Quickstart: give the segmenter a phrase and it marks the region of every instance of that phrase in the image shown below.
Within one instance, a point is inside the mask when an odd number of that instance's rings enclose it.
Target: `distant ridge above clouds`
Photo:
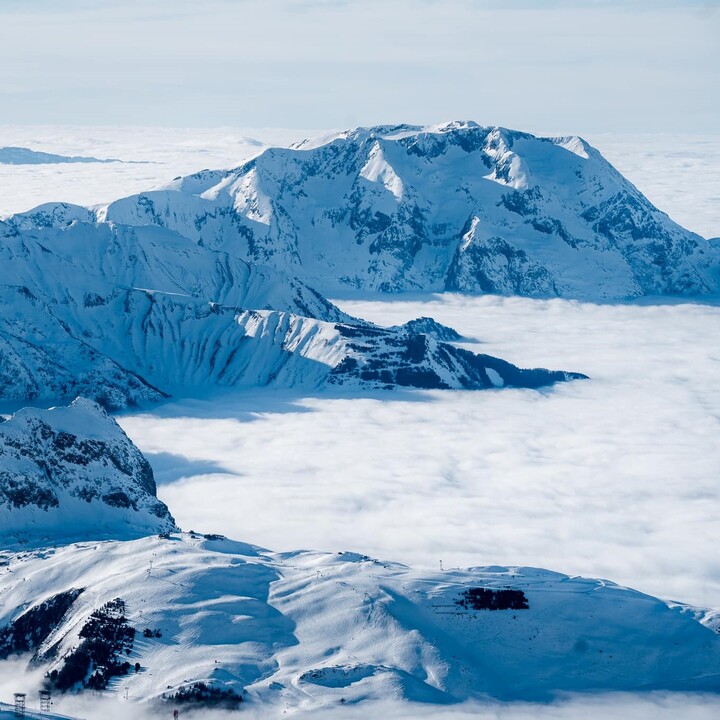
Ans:
[[[102,159],[86,156],[68,156],[38,151],[22,147],[10,147],[0,147],[0,164],[22,165],[45,164],[84,163],[121,163],[125,161],[113,158]]]
[[[1,131],[0,146],[34,148],[66,156],[129,158],[142,162],[105,163],[63,163],[44,165],[0,165],[0,217],[6,217],[44,203],[62,200],[85,206],[105,205],[117,199],[160,187],[173,178],[193,173],[202,168],[232,168],[246,162],[266,147],[288,147],[307,138],[321,135],[322,129],[220,128],[50,126],[6,126]],[[605,132],[583,136],[654,204],[681,225],[706,238],[720,235],[720,213],[716,190],[720,185],[720,135],[664,134],[634,134]]]
[[[270,386],[314,390],[328,385],[370,389],[396,387],[481,389],[511,386],[531,389],[585,376],[542,369],[523,370],[492,356],[478,355],[433,339],[427,327],[383,329],[347,315],[309,286],[284,273],[205,246],[166,228],[89,222],[87,209],[63,203],[48,204],[0,223],[0,295],[5,309],[0,319],[0,402],[59,402],[82,394],[113,410],[217,388]]]

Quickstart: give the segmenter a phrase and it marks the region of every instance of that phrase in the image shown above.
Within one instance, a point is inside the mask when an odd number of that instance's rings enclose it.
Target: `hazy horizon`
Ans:
[[[128,125],[191,127],[337,128],[399,122],[426,124],[452,119],[468,119],[541,133],[654,132],[712,133],[720,128],[720,5],[717,0],[603,2],[440,0],[269,0],[211,0],[201,5],[184,0],[110,1],[67,0],[60,5],[44,0],[6,0],[0,4],[0,100],[4,110],[2,121],[9,124]]]

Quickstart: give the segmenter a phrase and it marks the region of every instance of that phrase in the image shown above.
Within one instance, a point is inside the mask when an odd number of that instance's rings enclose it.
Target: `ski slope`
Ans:
[[[41,601],[70,587],[84,590],[34,653],[49,671],[62,666],[64,657],[79,643],[78,633],[93,611],[114,597],[125,600],[128,620],[139,632],[127,661],[140,664],[141,670],[115,680],[110,690],[116,697],[126,692],[138,701],[149,701],[200,680],[237,691],[247,707],[284,707],[308,710],[345,703],[396,698],[443,705],[489,697],[505,700],[548,700],[563,692],[664,690],[716,692],[720,690],[720,635],[702,623],[704,611],[665,602],[607,581],[574,577],[535,568],[493,567],[423,571],[349,552],[295,552],[278,554],[217,536],[189,533],[124,541],[87,542],[4,555],[0,575],[0,626]],[[472,598],[472,587],[491,593],[511,590],[523,600],[508,609],[486,609]],[[141,631],[147,627],[160,635],[144,639]]]

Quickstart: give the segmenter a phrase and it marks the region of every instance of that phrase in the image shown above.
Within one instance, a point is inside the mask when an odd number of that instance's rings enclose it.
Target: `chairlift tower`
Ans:
[[[26,714],[26,693],[14,693],[14,698],[15,704],[14,711],[15,717],[21,718],[25,718]]]
[[[49,690],[41,690],[39,694],[40,702],[40,711],[43,713],[49,713],[52,703],[51,694]]]

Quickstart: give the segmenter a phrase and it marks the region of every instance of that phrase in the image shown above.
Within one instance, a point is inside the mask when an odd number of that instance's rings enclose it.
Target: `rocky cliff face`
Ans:
[[[148,462],[115,422],[97,403],[78,398],[69,406],[47,410],[23,409],[0,424],[0,538],[4,544],[53,542],[70,538],[81,539],[124,538],[174,530],[175,523],[166,506],[158,500],[152,470]]]
[[[208,247],[221,248],[296,275],[327,294],[340,289],[356,288],[394,292],[409,290],[443,290],[602,299],[658,294],[700,294],[717,291],[720,254],[706,240],[680,227],[648,201],[595,150],[578,137],[543,138],[501,128],[458,122],[426,128],[406,126],[363,128],[291,149],[271,149],[233,171],[205,171],[174,181],[167,189],[144,193],[110,204],[100,217],[134,225],[150,224],[171,228]]]
[[[289,386],[314,383],[316,387],[338,385],[382,389],[397,387],[408,387],[428,389],[482,389],[508,387],[535,388],[559,382],[585,378],[583,374],[542,369],[525,370],[492,356],[478,355],[407,327],[389,328],[343,323],[325,323],[284,313],[250,311],[237,316],[236,321],[244,334],[245,350],[252,348],[247,366],[242,369],[242,378],[254,385],[278,384]],[[237,353],[233,358],[239,363],[241,355]],[[262,363],[257,365],[257,358],[262,358]]]

